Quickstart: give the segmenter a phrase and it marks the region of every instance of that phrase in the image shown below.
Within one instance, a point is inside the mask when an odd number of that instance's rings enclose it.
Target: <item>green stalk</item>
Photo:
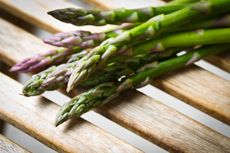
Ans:
[[[215,18],[208,19],[195,22],[196,23],[192,23],[177,27],[174,27],[170,29],[165,30],[168,32],[166,33],[178,32],[189,31],[193,30],[204,29],[219,28],[230,27],[230,15],[228,14],[226,15],[222,15]]]
[[[59,20],[63,22],[70,23],[78,26],[87,25],[95,25],[116,24],[120,24],[126,22],[131,23],[135,23],[144,22],[157,15],[162,14],[167,14],[176,11],[185,7],[189,5],[190,4],[181,4],[177,3],[179,4],[174,4],[161,6],[157,7],[150,7],[134,9],[127,9],[123,8],[111,10],[109,11],[103,11],[96,9],[92,9],[88,10],[84,9],[67,8],[63,9],[59,9],[48,12],[48,14]]]
[[[64,86],[67,82],[71,73],[71,71],[73,68],[81,58],[87,54],[88,50],[84,50],[80,52],[73,54],[71,58],[71,61],[68,61],[68,63],[61,64],[56,66],[57,65],[54,65],[44,70],[39,73],[33,75],[31,79],[26,84],[23,88],[22,92],[24,96],[34,96],[39,95],[45,92],[46,91],[56,90],[57,89]]]
[[[76,46],[80,47],[81,48],[89,48],[97,46],[100,43],[109,38],[111,38],[115,37],[129,29],[138,25],[140,24],[124,24],[117,29],[110,31],[107,32],[93,33],[86,31],[82,31],[80,30],[68,32],[58,33],[49,37],[45,39],[44,38],[44,42],[55,46],[70,48]],[[230,23],[230,15],[226,15],[224,16],[219,17],[212,19],[207,19],[203,21],[197,21],[197,22],[181,26],[177,26],[170,28],[165,29],[162,33],[168,33],[177,32],[207,28],[214,28],[229,27]]]
[[[114,55],[118,53],[119,50],[124,50],[131,45],[139,41],[140,42],[147,39],[153,38],[160,34],[161,31],[171,27],[172,26],[180,25],[184,24],[189,21],[202,15],[207,15],[213,12],[219,12],[226,11],[230,9],[230,0],[206,0],[195,4],[175,12],[171,13],[167,15],[161,15],[146,22],[130,30],[126,31],[114,38],[111,38],[111,40],[104,41],[101,45],[93,49],[86,57],[82,58],[81,63],[78,67],[76,67],[70,77],[67,87],[67,91],[70,91],[72,89],[85,79],[86,79],[96,70],[103,67],[109,58]]]
[[[125,85],[130,86],[133,88],[140,85],[140,81],[142,83],[146,81],[146,80],[150,80],[155,78],[164,73],[190,65],[199,60],[207,56],[213,55],[225,51],[229,51],[230,47],[230,45],[228,44],[222,44],[220,45],[210,46],[195,50],[184,55],[173,58],[162,62],[152,68],[146,69],[142,71],[136,75],[124,81],[120,87],[124,87],[126,90],[127,86]],[[148,83],[148,82],[149,81],[145,82]],[[146,85],[144,84],[143,84],[141,85]]]
[[[109,81],[116,81],[120,78],[125,76],[126,77],[134,73],[137,69],[145,64],[155,60],[162,60],[168,58],[172,56],[182,49],[171,49],[166,52],[151,54],[143,54],[135,56],[130,57],[124,56],[126,55],[117,56],[109,60],[104,70],[99,71],[80,84],[80,85],[86,87],[93,86]],[[55,90],[62,87],[66,84],[69,79],[71,73],[74,66],[78,64],[79,59],[86,55],[88,51],[84,51],[73,55],[69,62],[69,63],[62,64],[57,66],[53,66],[37,74],[33,75],[31,80],[24,86],[22,93],[26,96],[34,96],[39,95],[47,91]]]
[[[154,61],[161,61],[170,58],[174,56],[179,52],[183,50],[182,48],[171,48],[173,49],[169,49],[165,52],[154,53],[146,54],[141,54],[134,56],[130,57],[124,56],[118,56],[111,59],[103,70],[101,70],[95,73],[86,80],[79,85],[84,86],[88,86],[86,87],[92,86],[90,87],[95,86],[102,83],[110,81],[116,81],[120,80],[120,81],[134,74],[139,68],[148,63],[152,63]]]
[[[135,23],[125,23],[119,26],[115,29],[108,31],[101,32],[97,33],[92,33],[88,31],[79,30],[67,32],[63,32],[52,35],[47,38],[44,39],[44,42],[48,44],[56,46],[61,47],[69,48],[78,46],[79,47],[83,49],[90,48],[97,46],[100,43],[106,39],[111,38],[109,37],[114,37],[118,35],[124,31],[138,25],[138,23],[134,24]]]
[[[207,45],[225,43],[230,43],[230,28],[224,28],[222,29],[200,30],[201,31],[192,32],[188,32],[176,34],[172,34],[168,36],[157,39],[153,39],[135,46],[132,49],[132,55],[136,55],[145,53],[150,51],[154,52],[158,52],[163,51],[168,48],[175,47],[191,46],[196,45]]]
[[[230,8],[229,9],[226,7],[230,7],[230,2],[229,0],[217,0],[219,1],[213,0],[205,0],[207,1],[200,2],[190,6],[174,12],[167,15],[161,15],[155,18],[153,18],[146,22],[123,33],[109,43],[116,46],[120,46],[130,42],[131,41],[139,40],[143,40],[143,35],[148,38],[154,37],[155,36],[160,33],[161,30],[169,28],[172,26],[176,26],[182,25],[194,19],[195,18],[200,18],[198,17],[202,15],[204,16],[209,14],[212,12],[217,13],[215,12],[220,12],[230,10]]]
[[[230,49],[230,45],[218,45],[214,46],[210,46],[199,49],[193,51],[180,56],[163,61],[158,64],[154,63],[153,64],[149,64],[140,69],[138,73],[127,79],[123,83],[116,82],[112,82],[101,84],[93,88],[87,92],[81,94],[75,97],[69,102],[63,105],[57,116],[55,124],[57,126],[61,124],[67,120],[74,117],[78,117],[90,110],[101,105],[106,103],[110,101],[116,97],[125,90],[131,89],[148,84],[151,80],[161,75],[173,70],[178,69],[191,64],[198,60],[207,56],[219,53]]]

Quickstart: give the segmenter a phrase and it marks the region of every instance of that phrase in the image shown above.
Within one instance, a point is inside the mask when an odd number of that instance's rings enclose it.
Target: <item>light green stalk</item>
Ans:
[[[189,5],[190,4],[181,4],[177,3],[179,4],[174,4],[161,6],[157,7],[150,7],[134,9],[126,9],[124,8],[116,9],[108,11],[103,11],[96,9],[92,9],[88,10],[84,9],[67,8],[63,9],[59,9],[48,12],[48,14],[59,20],[64,22],[69,23],[80,26],[83,25],[95,25],[116,24],[120,24],[126,22],[133,23],[137,23],[144,22],[157,15],[162,14],[167,14],[176,11],[185,7]]]
[[[148,51],[162,51],[168,48],[173,47],[200,45],[210,44],[225,43],[229,42],[229,35],[230,29],[226,28],[227,29],[222,29],[202,31],[192,32],[181,34],[173,34],[173,35],[157,39],[157,40],[152,39],[147,42],[143,42],[128,50],[128,46],[127,37],[130,42],[132,36],[128,34],[130,31],[125,32],[126,37],[121,38],[120,35],[117,37],[106,43],[106,42],[97,47],[90,51],[88,55],[81,59],[81,64],[77,67],[74,70],[70,77],[68,84],[67,91],[69,91],[79,84],[81,82],[88,78],[94,71],[98,69],[103,68],[107,61],[109,59],[113,56],[119,53],[133,54],[142,53]],[[119,41],[114,42],[119,36]],[[127,44],[122,45],[124,40]],[[230,0],[229,3],[230,5]]]
[[[135,56],[130,57],[124,56],[118,56],[111,59],[103,70],[99,71],[90,77],[85,81],[81,83],[81,86],[93,86],[109,81],[116,81],[122,77],[123,78],[128,76],[134,73],[137,69],[145,64],[155,60],[160,60],[168,58],[172,56],[182,49],[171,49],[166,52],[151,54],[142,54]],[[34,96],[42,94],[46,91],[55,90],[64,86],[68,81],[73,69],[78,63],[79,59],[86,55],[88,51],[84,51],[76,54],[75,53],[69,61],[69,63],[58,65],[60,66],[53,66],[37,74],[33,75],[31,80],[24,86],[23,91],[24,96]]]
[[[157,77],[170,71],[184,67],[190,65],[196,61],[207,56],[219,53],[225,51],[229,51],[230,45],[217,45],[215,46],[211,46],[195,50],[184,55],[178,57],[172,58],[162,62],[149,64],[141,68],[138,73],[127,79],[123,83],[116,82],[112,82],[101,84],[93,88],[87,92],[81,94],[75,97],[69,102],[63,105],[57,116],[56,121],[56,126],[60,125],[67,120],[74,117],[78,117],[90,110],[101,105],[106,103],[110,101],[116,97],[125,90],[131,89],[148,84],[151,80]]]

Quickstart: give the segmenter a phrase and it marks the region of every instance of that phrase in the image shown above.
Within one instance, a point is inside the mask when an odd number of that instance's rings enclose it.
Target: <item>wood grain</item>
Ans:
[[[230,140],[224,136],[215,132],[207,127],[202,125],[187,117],[168,107],[153,99],[151,99],[136,91],[132,91],[132,93],[125,93],[113,102],[97,110],[103,114],[120,124],[130,129],[151,141],[170,151],[177,152],[193,152],[197,151],[204,152],[208,151],[213,152],[223,152],[229,150]],[[0,19],[0,25],[4,27],[0,35],[0,56],[4,56],[6,59],[12,56],[8,53],[13,53],[15,58],[11,58],[11,65],[21,59],[15,56],[16,55],[22,54],[25,56],[30,54],[37,48],[31,48],[16,39],[11,39],[9,38],[19,37],[23,40],[27,40],[33,42],[39,46],[39,44],[44,47],[44,44],[36,38],[22,30]],[[49,103],[41,108],[41,102],[30,102],[31,106],[30,110],[39,109],[35,111],[38,114],[42,113],[46,114],[47,113],[52,116],[56,114],[56,111],[52,110],[48,106],[54,107],[53,104]],[[11,46],[3,41],[7,33],[8,39],[14,42],[15,46]],[[79,135],[79,131],[86,134],[87,130],[83,131],[81,127],[74,136],[80,139],[83,135]],[[23,105],[25,100],[30,101],[32,100],[29,98],[23,98]],[[78,127],[84,126],[84,122],[76,125]],[[17,33],[12,33],[8,31],[14,31],[16,29]],[[16,48],[17,45],[21,45],[20,49]],[[17,121],[20,126],[22,121]],[[19,91],[21,87],[13,87],[18,89]],[[55,117],[51,117],[52,121]],[[64,135],[67,133],[62,133],[60,134]],[[5,79],[0,77],[1,80]],[[27,102],[25,105],[28,106]],[[25,125],[29,123],[24,123]]]
[[[56,114],[59,108],[56,104],[51,103],[40,97],[30,97],[32,98],[25,97],[19,94],[21,91],[22,86],[20,84],[1,73],[0,72],[0,77],[1,81],[0,86],[0,118],[24,131],[25,132],[34,137],[43,143],[60,152],[68,152],[72,153],[83,152],[87,153],[98,152],[98,153],[105,152],[134,152],[132,153],[141,152],[120,140],[89,123],[81,119],[66,123],[64,125],[57,128],[55,127],[53,122]]]
[[[0,134],[0,152],[3,153],[28,153],[30,152],[26,150],[20,146],[8,139],[4,136]]]
[[[228,72],[230,72],[230,53],[228,52],[224,53],[223,53],[217,56],[213,56],[206,58],[206,60],[215,65],[219,67]]]
[[[2,62],[0,62],[0,72],[4,73],[5,74],[6,74],[12,78],[14,78],[16,81],[18,78],[18,74],[17,73],[13,73],[9,72],[10,66]],[[1,120],[0,121],[0,133],[4,133],[5,129],[5,122]]]
[[[34,55],[35,54],[40,53],[43,51],[49,50],[53,48],[52,47],[43,43],[42,41],[38,39],[34,36],[28,33],[25,33],[24,30],[20,30],[22,29],[15,27],[17,26],[10,26],[10,24],[5,22],[4,20],[0,18],[1,26],[0,35],[3,36],[0,43],[3,44],[5,44],[0,56],[1,60],[9,65],[11,65],[15,63],[15,61],[20,61],[26,57],[30,57]],[[23,37],[28,38],[26,39],[22,39],[21,33],[23,33]],[[26,49],[28,51],[23,51]]]
[[[176,71],[172,73],[162,76],[161,78],[154,81],[153,82],[154,85],[178,98],[182,99],[185,102],[211,115],[228,124],[230,124],[230,82],[219,77],[207,71],[205,71],[195,66],[191,66],[191,67]]]
[[[147,139],[153,142],[162,147],[167,149],[171,152],[224,152],[229,152],[230,143],[229,142],[229,138],[222,139],[222,135],[216,135],[216,132],[181,114],[157,101],[142,95],[136,91],[131,91],[125,93],[118,98],[113,101],[100,109],[99,112],[113,120],[117,122],[122,124],[132,130],[135,131]]]

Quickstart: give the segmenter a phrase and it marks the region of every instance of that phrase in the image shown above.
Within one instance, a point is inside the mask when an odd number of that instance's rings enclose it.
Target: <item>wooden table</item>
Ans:
[[[53,122],[60,105],[63,101],[56,103],[47,100],[41,97],[35,97],[27,98],[19,95],[22,85],[8,76],[3,71],[0,74],[0,118],[34,137],[43,143],[59,152],[143,152],[107,132],[83,119],[68,122],[58,128],[54,127]],[[230,139],[227,137],[165,105],[161,102],[149,97],[138,91],[131,91],[123,94],[110,103],[96,110],[99,113],[157,145],[171,152],[230,152]],[[229,125],[230,123],[230,82],[197,66],[193,65],[188,68],[177,71],[154,81],[153,85],[200,110]],[[81,27],[75,27],[71,25],[62,23],[45,14],[47,11],[59,8],[70,7],[79,7],[64,0],[47,1],[41,0],[0,0],[0,8],[22,19],[35,26],[52,33],[60,31],[69,31],[75,29],[81,29],[93,31],[99,31],[103,28]],[[40,39],[2,18],[0,20],[0,61],[10,66],[23,59],[41,51],[52,48],[44,44]],[[88,3],[94,4],[103,9],[111,9],[117,7],[137,7],[163,4],[163,2],[154,0],[147,0],[143,1],[139,0],[89,0]],[[227,71],[230,72],[230,54],[225,52],[225,55],[219,55],[208,58],[209,61]],[[50,100],[51,97],[44,96]]]

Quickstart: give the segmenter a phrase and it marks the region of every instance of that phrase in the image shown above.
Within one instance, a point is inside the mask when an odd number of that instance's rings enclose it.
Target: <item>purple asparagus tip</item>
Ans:
[[[69,48],[70,47],[77,46],[82,43],[83,40],[84,42],[84,37],[86,37],[92,34],[90,33],[92,32],[80,30],[76,30],[78,31],[63,32],[55,34],[43,40],[45,43],[56,46],[61,47],[65,47]]]
[[[103,41],[106,37],[106,35],[104,32],[100,33],[92,33],[88,31],[78,30],[76,31],[66,32],[58,33],[47,38],[43,40],[45,43],[56,46],[60,47],[64,47],[68,48],[76,46],[78,46],[84,49],[86,48],[93,47],[97,44],[97,42]]]
[[[28,58],[27,58],[13,66],[10,70],[12,72],[21,72],[26,73],[31,72],[33,73],[38,72],[51,65],[52,64],[57,64],[62,62],[63,61],[67,60],[67,58],[71,53],[72,55],[73,50],[71,49],[60,48],[56,49],[47,51],[42,54],[38,54],[32,57]]]
[[[12,72],[28,72],[30,67],[32,66],[30,65],[35,65],[39,63],[39,60],[35,58],[29,58],[25,59],[22,61],[13,66],[10,70]]]

